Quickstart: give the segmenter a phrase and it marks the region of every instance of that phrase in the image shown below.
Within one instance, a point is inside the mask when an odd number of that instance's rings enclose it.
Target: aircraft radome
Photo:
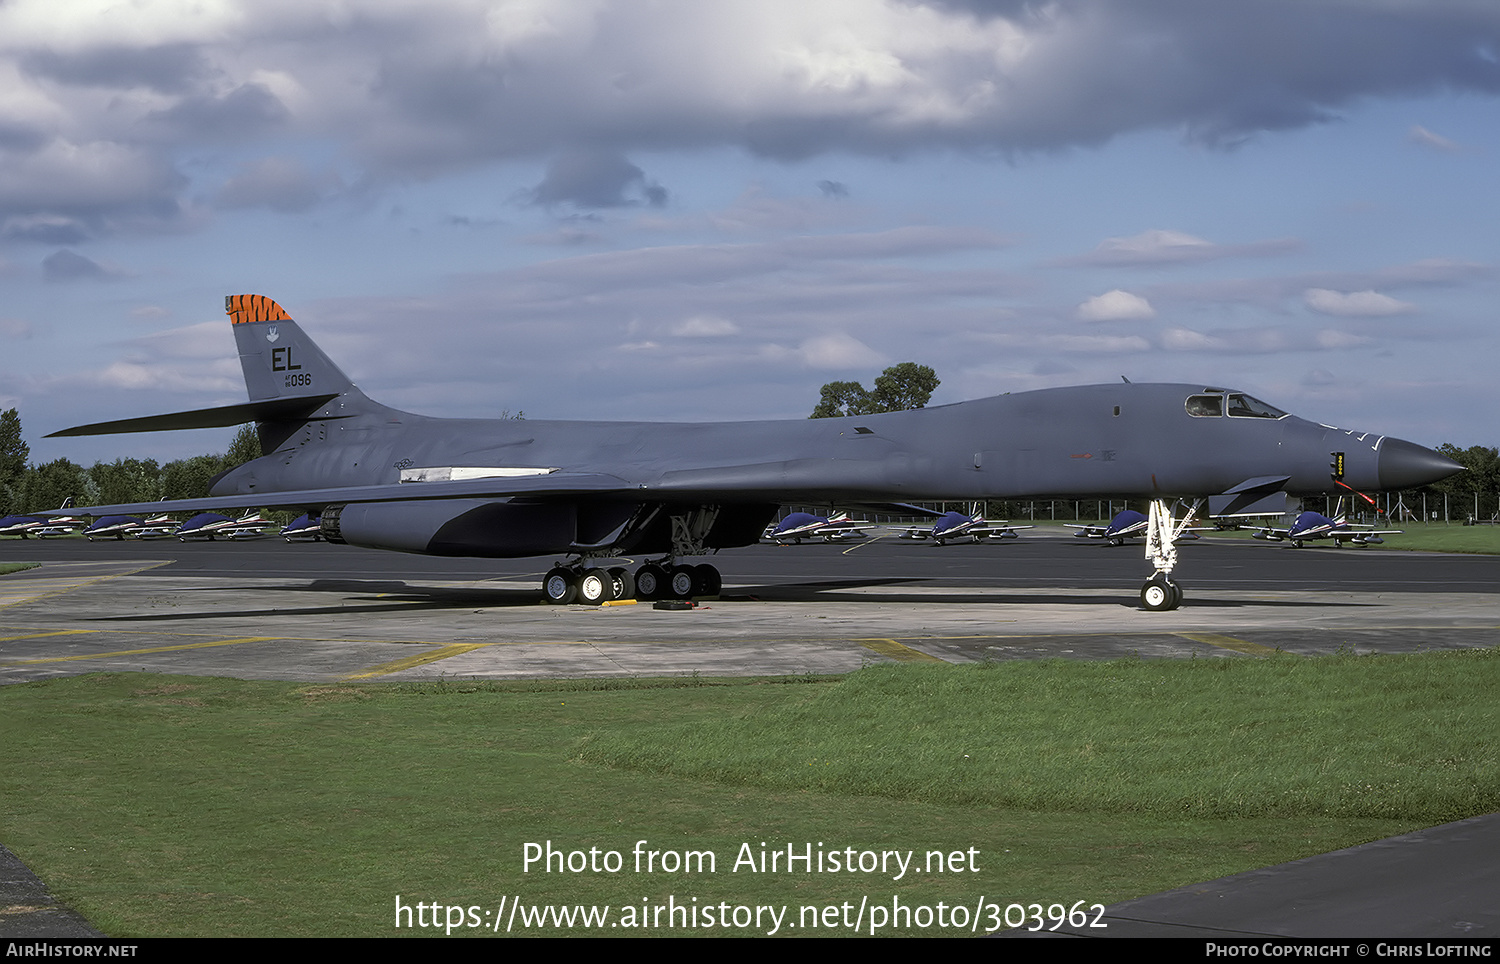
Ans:
[[[554,554],[566,556],[543,580],[547,600],[601,603],[613,597],[701,594],[718,582],[717,569],[681,561],[720,549],[755,544],[781,504],[833,504],[880,509],[911,502],[1107,496],[1152,499],[1146,552],[1156,571],[1139,593],[1146,609],[1175,609],[1182,592],[1170,577],[1176,562],[1171,498],[1209,498],[1214,516],[1291,494],[1324,494],[1335,486],[1330,460],[1342,467],[1343,483],[1367,490],[1409,488],[1442,479],[1462,468],[1431,449],[1388,436],[1350,432],[1298,418],[1232,389],[1173,384],[1109,384],[1029,391],[910,411],[826,419],[704,423],[606,422],[431,418],[387,408],[362,393],[275,302],[261,295],[226,298],[250,400],[230,406],[100,423],[52,433],[61,436],[229,426],[255,420],[265,455],[218,476],[206,499],[91,507],[91,515],[287,506],[320,513],[322,535],[330,542],[427,554],[505,558]],[[625,554],[656,556],[632,573],[609,562]]]

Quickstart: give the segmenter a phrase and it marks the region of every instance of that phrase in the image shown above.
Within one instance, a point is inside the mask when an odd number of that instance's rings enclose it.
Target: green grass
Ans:
[[[1500,553],[1500,526],[1489,525],[1464,526],[1457,523],[1401,523],[1391,527],[1403,530],[1401,534],[1388,537],[1383,548],[1466,553],[1489,554]]]
[[[33,562],[23,562],[21,563],[6,563],[0,564],[0,575],[36,568],[41,564]]]
[[[1111,902],[1496,809],[1500,796],[1495,700],[1500,654],[1492,650],[1428,655],[876,668],[835,679],[312,685],[107,673],[0,688],[0,838],[94,924],[112,935],[395,935],[395,899],[493,908],[508,894],[529,902],[651,907],[666,901],[811,906],[899,898],[906,903]],[[822,843],[828,849],[976,851],[979,870],[906,876],[731,872],[738,849]],[[523,845],[548,841],[561,850],[619,850],[628,864],[622,873],[523,873]],[[639,839],[651,849],[714,851],[716,874],[631,873],[630,852]]]
[[[1070,662],[1064,661],[870,668],[809,699],[754,718],[661,729],[647,740],[631,734],[603,734],[584,744],[580,760],[753,786],[882,796],[901,801],[1010,807],[1059,812],[1140,813],[1218,817],[1304,816],[1377,817],[1439,823],[1500,807],[1500,715],[1493,698],[1500,686],[1500,650],[1470,650],[1444,655],[1311,659]]]

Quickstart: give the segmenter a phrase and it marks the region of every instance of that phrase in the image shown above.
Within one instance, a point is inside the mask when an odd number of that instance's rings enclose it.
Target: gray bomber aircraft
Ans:
[[[550,603],[712,594],[720,581],[713,566],[681,564],[682,559],[755,543],[781,504],[833,504],[889,508],[914,501],[1082,497],[1104,495],[1152,499],[1146,552],[1156,571],[1140,592],[1146,609],[1174,609],[1181,601],[1173,537],[1190,519],[1174,520],[1171,499],[1209,499],[1216,515],[1334,489],[1335,480],[1366,490],[1409,488],[1442,479],[1462,468],[1436,452],[1398,438],[1350,432],[1298,418],[1231,389],[1165,384],[1111,384],[1030,391],[911,411],[837,418],[727,423],[655,423],[431,418],[387,408],[362,393],[274,301],[258,294],[226,298],[250,399],[244,404],[86,425],[53,433],[52,437],[228,426],[255,421],[265,455],[216,477],[209,498],[73,509],[97,516],[149,511],[290,507],[321,514],[321,533],[329,542],[426,554],[501,558],[565,554],[544,579],[543,594]],[[608,563],[625,554],[658,557],[632,572]]]

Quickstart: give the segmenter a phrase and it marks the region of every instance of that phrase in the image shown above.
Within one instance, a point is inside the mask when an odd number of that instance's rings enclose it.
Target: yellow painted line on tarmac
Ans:
[[[841,554],[848,554],[863,546],[871,545],[886,537],[882,535],[883,536],[876,536],[865,541],[863,541],[843,551]]]
[[[218,647],[281,639],[284,637],[248,637],[199,643],[182,644],[100,653],[18,660],[0,660],[0,665],[13,666],[96,659],[101,659]]]
[[[1220,648],[1231,650],[1251,655],[1266,656],[1275,654],[1278,650],[1234,637],[1210,633],[1184,633],[1174,634],[1184,638]]]
[[[381,664],[367,671],[342,677],[347,680],[366,679],[398,672],[470,652],[491,645],[483,643],[479,644],[453,644],[442,646],[424,653]]]
[[[65,630],[27,633],[25,634],[0,637],[0,642],[34,639],[62,635],[79,634],[93,632],[97,632],[97,630],[88,630],[74,629],[72,630]]]
[[[947,662],[939,658],[908,647],[891,638],[869,638],[852,640],[876,653],[898,661],[907,662]]]
[[[28,578],[0,584],[0,608],[31,602],[44,597],[58,594],[96,583],[134,574],[169,564],[172,560],[160,560],[119,572],[75,578],[64,576]]]

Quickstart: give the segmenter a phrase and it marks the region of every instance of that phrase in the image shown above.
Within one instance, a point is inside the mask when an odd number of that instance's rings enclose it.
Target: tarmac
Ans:
[[[85,543],[79,540],[0,544],[0,562],[25,558],[44,565],[0,579],[0,685],[95,671],[136,671],[291,680],[825,674],[885,661],[983,661],[1042,658],[1254,658],[1278,651],[1307,655],[1479,647],[1500,645],[1500,558],[1356,550],[1295,550],[1231,541],[1185,548],[1178,575],[1188,588],[1183,608],[1166,614],[1141,611],[1135,594],[1148,570],[1138,548],[1111,549],[1066,538],[1035,537],[992,545],[921,547],[880,540],[851,545],[761,546],[722,554],[712,560],[724,572],[724,593],[685,611],[662,611],[647,603],[554,607],[540,604],[540,579],[551,560],[444,560],[267,539],[243,544]],[[1107,907],[1108,936],[1500,937],[1500,816],[1488,816]],[[0,851],[0,936],[74,936],[87,924],[56,907],[15,857]]]

